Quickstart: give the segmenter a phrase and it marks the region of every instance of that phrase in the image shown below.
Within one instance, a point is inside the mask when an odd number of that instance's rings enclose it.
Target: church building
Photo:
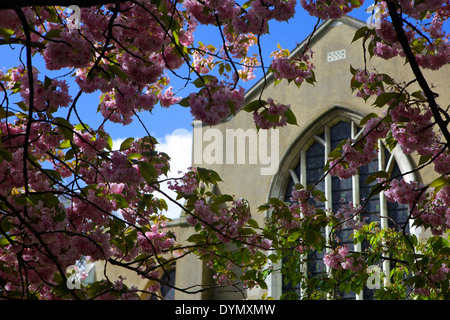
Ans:
[[[258,81],[246,94],[246,104],[259,98],[262,91],[262,100],[270,98],[279,103],[290,105],[299,125],[289,125],[274,129],[257,131],[251,114],[243,111],[212,128],[194,120],[193,151],[193,165],[215,170],[223,180],[216,187],[216,192],[244,197],[250,204],[253,217],[262,226],[266,213],[258,213],[258,206],[267,202],[270,197],[289,199],[291,187],[298,182],[306,186],[312,184],[322,176],[328,154],[344,139],[357,137],[361,133],[360,120],[372,112],[381,114],[380,108],[375,108],[371,99],[366,102],[350,90],[351,75],[350,68],[364,68],[364,50],[361,39],[352,43],[355,32],[367,24],[347,15],[339,19],[324,21],[310,38],[306,39],[291,51],[293,55],[303,51],[306,45],[314,52],[313,61],[315,68],[316,86],[303,83],[300,89],[284,80],[276,85],[272,74]],[[418,163],[418,158],[403,153],[398,146],[391,153],[381,141],[378,159],[360,169],[359,174],[346,180],[328,176],[318,185],[328,200],[322,204],[324,209],[336,209],[341,202],[359,203],[369,195],[371,186],[364,183],[369,175],[381,170],[399,174],[409,172],[403,176],[405,180],[429,183],[437,177],[432,168],[411,173]],[[254,289],[241,292],[234,288],[200,292],[193,294],[167,290],[161,294],[174,299],[260,299],[263,293],[267,291],[268,296],[278,299],[287,288],[283,283],[281,275],[273,275],[268,280],[268,290]],[[213,283],[211,270],[193,255],[177,261],[172,270],[175,287],[187,288],[201,284]],[[407,220],[408,212],[406,207],[388,202],[382,192],[368,201],[367,210],[381,215],[380,228],[392,227],[392,220],[401,223]],[[370,58],[367,52],[367,70],[390,74],[398,82],[408,82],[414,78],[410,68],[400,56],[387,60],[376,57]],[[423,70],[425,77],[439,94],[438,103],[446,107],[450,98],[448,86],[449,65],[437,71]],[[193,230],[182,215],[180,219],[172,221],[169,225],[179,239],[187,239]],[[324,267],[319,258],[307,268],[311,274],[324,271]],[[222,152],[211,152],[213,138],[221,136]],[[342,298],[357,299],[370,299],[371,292],[361,292]],[[420,229],[411,227],[410,231],[424,237]],[[383,272],[389,272],[389,263],[383,263]],[[354,244],[350,238],[349,246]]]

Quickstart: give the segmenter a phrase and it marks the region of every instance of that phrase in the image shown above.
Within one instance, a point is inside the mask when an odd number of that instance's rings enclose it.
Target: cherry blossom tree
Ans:
[[[68,289],[69,268],[84,256],[135,272],[143,278],[158,282],[170,263],[193,253],[204,259],[215,273],[218,287],[242,282],[247,287],[266,287],[266,278],[273,272],[280,272],[294,285],[301,284],[307,298],[335,297],[336,288],[342,291],[361,291],[371,274],[368,267],[382,260],[395,262],[390,281],[378,291],[377,297],[396,299],[412,297],[438,299],[449,298],[449,243],[444,237],[450,226],[450,140],[448,107],[438,105],[435,93],[423,74],[422,69],[437,70],[449,62],[448,34],[442,29],[450,11],[449,0],[417,1],[375,1],[380,21],[379,28],[364,27],[357,31],[354,40],[364,42],[370,54],[386,59],[403,56],[421,90],[409,93],[409,84],[400,83],[391,75],[369,72],[366,68],[352,69],[351,89],[362,99],[375,98],[375,105],[383,110],[383,117],[372,113],[362,120],[365,134],[356,141],[348,139],[330,154],[326,173],[344,179],[356,174],[357,169],[377,158],[378,139],[385,139],[390,147],[399,145],[404,153],[420,155],[418,171],[431,166],[440,177],[427,186],[379,171],[370,178],[377,183],[370,195],[384,192],[389,201],[409,205],[409,221],[430,231],[432,235],[423,241],[406,232],[406,225],[396,230],[380,230],[375,224],[357,220],[365,205],[346,204],[335,212],[325,212],[313,205],[310,199],[326,200],[316,186],[295,185],[290,200],[271,199],[258,209],[272,211],[264,226],[254,221],[246,200],[229,195],[217,195],[210,191],[221,179],[215,171],[195,167],[176,179],[170,179],[170,187],[178,193],[176,201],[197,232],[188,239],[191,245],[181,245],[167,227],[163,210],[168,204],[158,196],[169,169],[169,155],[157,151],[155,137],[129,138],[116,150],[104,125],[109,122],[128,125],[158,104],[167,108],[177,104],[189,108],[194,118],[212,126],[240,111],[249,112],[260,130],[297,123],[290,106],[260,99],[245,105],[242,82],[254,79],[254,70],[274,74],[276,81],[293,81],[301,91],[303,86],[315,83],[313,55],[309,50],[293,57],[287,49],[278,48],[273,52],[270,67],[252,47],[260,49],[260,37],[267,33],[270,21],[288,21],[295,16],[296,0],[251,0],[241,4],[230,0],[139,1],[76,0],[70,1],[24,0],[0,3],[0,44],[20,47],[20,65],[0,72],[0,207],[0,298],[6,299],[136,299],[141,292],[109,279],[75,289]],[[300,0],[301,7],[319,20],[338,18],[363,5],[363,1]],[[79,97],[100,91],[98,111],[104,121],[97,129],[84,122],[79,115]],[[320,279],[306,277],[298,271],[310,253],[325,250],[324,263],[331,270]],[[345,225],[354,229],[356,242],[370,241],[371,248],[363,252],[353,252],[335,240],[333,234]],[[218,29],[222,37],[220,46],[193,42],[199,25]],[[168,74],[193,84],[196,90],[183,99],[174,93]],[[49,76],[47,71],[69,70],[66,76],[74,76],[77,88],[70,88],[66,78]],[[76,21],[66,8],[72,4],[80,8],[81,21]],[[35,63],[37,55],[43,58],[46,67],[38,70]],[[175,288],[191,294],[206,288]],[[334,230],[328,238],[320,232],[327,226]],[[287,259],[287,263],[276,269],[270,265]],[[233,273],[233,265],[246,271],[240,275]],[[183,68],[188,68],[188,78],[177,72]],[[159,287],[155,284],[147,293],[155,293]]]

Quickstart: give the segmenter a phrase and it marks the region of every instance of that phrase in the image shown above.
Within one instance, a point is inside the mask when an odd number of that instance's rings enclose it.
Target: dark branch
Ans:
[[[17,0],[13,1],[0,1],[0,10],[10,9],[14,9],[26,7],[37,6],[64,6],[68,7],[74,5],[81,7],[88,7],[105,5],[109,4],[122,3],[128,2],[128,0],[52,0]]]
[[[446,141],[447,146],[450,142],[450,133],[447,127],[447,122],[444,121],[440,113],[440,109],[435,99],[436,95],[431,89],[422,72],[419,66],[412,50],[410,46],[404,30],[403,28],[402,19],[397,10],[396,4],[391,1],[387,1],[388,10],[395,30],[397,34],[397,38],[401,45],[410,66],[418,82],[426,97],[429,104],[429,107]]]

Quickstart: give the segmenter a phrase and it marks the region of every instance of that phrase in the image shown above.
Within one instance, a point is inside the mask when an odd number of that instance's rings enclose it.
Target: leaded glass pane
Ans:
[[[352,201],[353,193],[353,189],[352,178],[348,179],[342,180],[334,176],[332,179],[332,200],[332,209],[335,213],[340,208],[342,204]],[[331,150],[334,150],[342,140],[347,139],[351,137],[351,124],[346,122],[341,122],[330,128]],[[341,245],[347,245],[353,251],[353,241],[352,237],[353,233],[353,229],[341,227],[335,234]],[[337,294],[339,295],[340,299],[355,299],[355,292],[342,292],[338,290]]]
[[[325,160],[325,150],[323,145],[316,141],[306,152],[306,181],[307,185],[314,185],[323,175],[323,171]],[[319,208],[324,208],[326,204],[313,200],[315,199],[310,199],[309,203],[313,204]],[[323,180],[316,187],[318,190],[325,191],[325,184]]]
[[[291,178],[289,181],[288,186],[287,186],[284,198],[284,201],[289,201],[290,198],[292,194],[292,190],[295,184],[294,180]]]
[[[322,177],[323,173],[323,169],[325,161],[325,150],[323,145],[316,141],[306,152],[306,177],[307,185],[313,185]],[[323,252],[315,252],[308,257],[307,270],[308,268],[308,276],[312,277],[316,277],[322,273],[326,270],[325,266],[323,262]],[[325,208],[325,204],[312,199],[310,199],[310,203],[314,204],[317,208]],[[322,180],[316,188],[324,192],[325,190],[325,184]],[[322,234],[325,234],[324,230]]]
[[[370,175],[379,171],[379,163],[377,158],[369,164],[359,168],[358,184],[359,188],[357,191],[360,197],[360,202],[364,207],[360,219],[364,219],[366,223],[377,221],[380,222],[380,195],[378,194],[369,199],[372,188],[377,182],[376,180],[367,185],[365,182]],[[323,144],[317,141],[315,141],[306,151],[306,181],[307,185],[314,185],[323,175],[323,169],[325,161],[325,148]],[[352,201],[355,187],[352,179],[341,180],[336,177],[331,177],[331,190],[332,199],[328,199],[331,203],[332,210],[336,212],[342,204]],[[408,211],[406,205],[396,204],[388,202],[388,216],[397,222],[389,221],[388,226],[397,229],[403,227],[408,219]],[[334,150],[341,141],[345,139],[351,138],[351,123],[347,122],[340,122],[330,128],[330,150]],[[308,257],[308,262],[307,266],[308,276],[313,277],[319,276],[326,271],[323,259],[324,252],[313,252]],[[341,245],[347,244],[353,251],[352,229],[342,229],[334,232],[339,240]],[[374,291],[364,287],[363,294],[364,299],[374,299]],[[354,299],[356,295],[352,292],[347,294],[337,292],[341,299]],[[294,184],[292,177],[286,192],[286,200],[290,198],[291,189]],[[325,179],[315,186],[318,189],[325,193]],[[321,203],[310,200],[317,208],[325,209],[325,203]],[[395,163],[394,170],[390,175],[400,175],[400,170]],[[291,288],[288,284],[283,286],[283,290],[298,290],[298,288]],[[295,172],[300,178],[300,162],[295,168]],[[369,247],[369,243],[366,241],[362,243],[362,251]],[[389,161],[390,154],[386,150],[385,155],[385,163]],[[320,136],[325,141],[325,133]],[[405,231],[409,232],[409,225]],[[326,235],[324,229],[322,234]]]
[[[345,139],[351,138],[351,123],[347,122],[339,122],[339,123],[330,128],[331,142],[331,150],[334,150],[341,141]]]

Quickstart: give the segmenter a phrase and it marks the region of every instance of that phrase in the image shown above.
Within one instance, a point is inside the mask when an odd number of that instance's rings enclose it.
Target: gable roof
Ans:
[[[322,38],[327,33],[334,27],[341,24],[346,24],[355,28],[356,29],[366,26],[366,23],[358,19],[345,15],[340,18],[336,19],[329,19],[325,21],[312,33],[304,40],[291,52],[290,57],[294,56],[303,50],[304,50],[305,46],[311,46]],[[246,103],[252,100],[255,95],[260,92],[265,82],[267,83],[273,79],[274,75],[273,72],[265,77],[263,77],[255,84],[247,90],[245,97]]]

